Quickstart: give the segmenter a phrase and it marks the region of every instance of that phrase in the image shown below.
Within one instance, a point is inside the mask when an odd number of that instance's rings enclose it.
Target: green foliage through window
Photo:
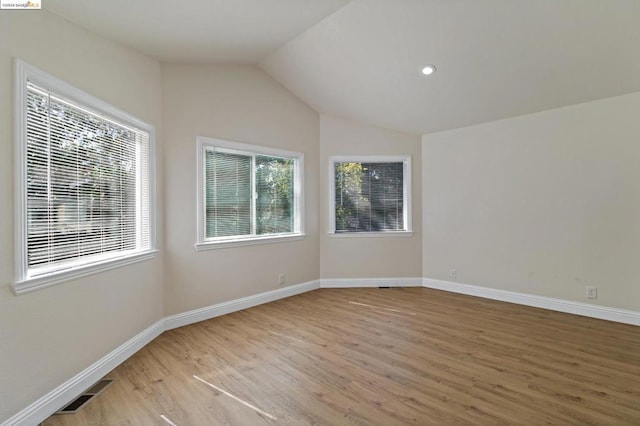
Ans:
[[[403,180],[404,166],[402,162],[335,162],[334,166],[335,180],[335,232],[368,232],[404,230],[404,195]]]
[[[272,234],[292,232],[294,224],[293,207],[294,199],[293,160],[274,157],[256,156],[256,186],[257,200],[256,204],[257,222],[256,234]]]
[[[25,101],[26,112],[26,198],[27,264],[29,268],[49,267],[76,259],[150,247],[150,237],[148,224],[149,210],[146,204],[149,188],[148,176],[143,168],[148,170],[149,136],[146,132],[119,125],[32,83],[28,83]]]
[[[241,152],[206,146],[204,161],[205,215],[205,238],[210,239],[223,237],[295,233],[295,159]]]

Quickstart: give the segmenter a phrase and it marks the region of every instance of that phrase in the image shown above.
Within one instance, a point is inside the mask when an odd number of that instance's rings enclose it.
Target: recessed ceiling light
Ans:
[[[436,72],[437,69],[435,65],[433,65],[429,64],[429,65],[424,66],[421,71],[423,75],[430,75]]]

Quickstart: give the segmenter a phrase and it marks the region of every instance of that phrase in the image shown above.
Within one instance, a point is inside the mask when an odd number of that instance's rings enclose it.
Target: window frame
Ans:
[[[411,155],[358,155],[354,156],[333,156],[329,157],[329,224],[329,236],[338,238],[367,237],[409,237],[413,235],[412,220],[412,186]],[[404,230],[359,232],[345,231],[336,231],[336,211],[335,196],[336,192],[335,181],[335,164],[345,162],[368,163],[403,163],[403,216]]]
[[[14,248],[15,277],[12,286],[15,294],[22,294],[59,284],[78,278],[153,258],[158,251],[156,247],[156,204],[155,127],[113,106],[106,102],[83,91],[68,83],[16,58],[15,62],[14,103],[14,132],[15,150],[14,155],[15,223]],[[122,254],[118,252],[107,254],[98,259],[94,258],[90,261],[70,261],[58,269],[54,269],[31,276],[29,272],[27,245],[27,156],[26,129],[27,121],[26,102],[28,81],[41,86],[88,110],[106,119],[130,127],[137,128],[149,134],[148,178],[149,182],[149,229],[150,247]]]
[[[196,186],[197,190],[196,223],[196,242],[195,247],[197,251],[229,247],[281,242],[301,240],[305,237],[304,218],[304,155],[299,152],[291,151],[203,136],[197,136],[196,140],[197,150],[196,161],[197,165]],[[205,230],[206,210],[204,152],[208,148],[218,148],[244,155],[262,155],[287,158],[294,161],[294,231],[290,233],[257,235],[253,234],[223,237],[205,238]],[[256,178],[252,175],[252,182]]]

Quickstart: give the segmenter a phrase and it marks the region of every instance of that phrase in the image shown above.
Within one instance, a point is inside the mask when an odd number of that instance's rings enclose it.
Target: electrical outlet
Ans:
[[[286,275],[284,273],[280,273],[279,276],[279,285],[284,285],[286,281]]]
[[[450,278],[455,279],[453,280],[457,279],[457,270],[455,268],[451,268],[449,274]]]
[[[597,299],[598,295],[597,294],[597,287],[593,286],[585,286],[585,294],[586,298],[591,299]]]

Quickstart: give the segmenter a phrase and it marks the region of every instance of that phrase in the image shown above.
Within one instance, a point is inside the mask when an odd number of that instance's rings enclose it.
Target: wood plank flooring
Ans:
[[[76,414],[51,416],[43,425],[304,425],[438,425],[461,424],[486,425],[515,424],[640,425],[640,327],[626,325],[422,288],[388,289],[322,289],[163,333],[107,376],[117,381]]]

